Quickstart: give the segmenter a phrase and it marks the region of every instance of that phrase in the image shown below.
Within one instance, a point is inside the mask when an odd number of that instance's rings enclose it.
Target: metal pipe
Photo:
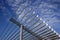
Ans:
[[[20,31],[20,40],[23,40],[23,26],[21,24]]]

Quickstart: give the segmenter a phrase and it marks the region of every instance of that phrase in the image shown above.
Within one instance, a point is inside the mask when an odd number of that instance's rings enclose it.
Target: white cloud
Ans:
[[[59,19],[55,15],[60,15],[60,13],[59,12],[56,12],[54,10],[57,9],[58,5],[52,4],[51,3],[47,3],[47,2],[41,2],[41,4],[39,6],[36,6],[36,9],[35,6],[33,6],[33,10],[36,10],[36,13],[38,12],[40,14],[40,17],[42,17],[44,21],[45,20],[48,24],[52,24],[56,22],[60,22]],[[16,11],[17,14],[21,13],[19,11],[21,11],[25,7],[25,5],[23,5],[24,7],[20,6],[20,8],[18,8],[18,11]],[[25,10],[25,12],[28,12]],[[22,17],[24,14],[22,14]],[[23,12],[23,13],[25,13]]]
[[[56,22],[60,22],[56,16],[54,15],[60,15],[60,13],[54,11],[56,8],[57,10],[58,5],[55,5],[54,3],[54,5],[50,3],[44,2],[42,2],[39,7],[40,13],[40,17],[44,18],[42,19],[46,21],[47,21],[48,24],[52,24]]]

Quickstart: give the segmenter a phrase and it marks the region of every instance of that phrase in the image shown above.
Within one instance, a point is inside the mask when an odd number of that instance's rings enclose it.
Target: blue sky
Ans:
[[[56,29],[56,33],[57,31],[60,35],[60,0],[0,0],[0,37],[1,35],[3,30],[9,21],[9,19],[11,16],[16,18],[18,16],[16,15],[20,15],[18,14],[22,12],[21,11],[25,8],[23,7],[27,6],[27,9],[30,8],[32,9],[31,13],[34,11],[38,16],[39,14],[39,18],[40,16],[45,22],[46,20],[46,24],[47,22],[55,31]],[[27,12],[27,10],[25,11],[22,13]],[[18,27],[17,26],[17,28],[18,28]]]

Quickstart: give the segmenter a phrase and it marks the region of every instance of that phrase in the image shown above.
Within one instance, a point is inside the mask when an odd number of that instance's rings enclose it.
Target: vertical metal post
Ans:
[[[21,24],[20,31],[20,40],[23,40],[23,26]]]

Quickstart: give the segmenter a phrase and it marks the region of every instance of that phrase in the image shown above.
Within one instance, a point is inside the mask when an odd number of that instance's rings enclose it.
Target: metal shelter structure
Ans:
[[[2,15],[1,14],[1,18],[2,20],[0,21],[4,21],[0,24],[4,23],[3,24],[2,28],[1,26],[0,29],[1,29],[0,32],[0,40],[58,40],[56,39],[60,40],[60,35],[58,33],[60,29],[60,27],[57,27],[58,26],[60,25],[59,23],[60,23],[60,18],[59,20],[60,16],[59,13],[60,15],[60,10],[59,12],[60,8],[59,10],[60,5],[59,7],[60,3],[59,5],[60,2],[57,0],[1,0],[0,5],[0,7],[1,11],[0,11]],[[59,22],[58,24],[56,27],[55,24],[55,22]],[[49,26],[52,24],[54,24],[53,26]],[[48,21],[49,24],[47,24]],[[55,31],[55,26],[56,28],[56,29]],[[52,27],[54,26],[54,28]],[[54,23],[51,23],[52,22]]]
[[[45,21],[42,20],[43,19],[38,17],[39,16],[33,13],[33,14],[28,14],[28,13],[26,13],[24,14],[22,13],[20,14],[19,18],[20,20],[19,21],[13,18],[10,18],[10,21],[13,22],[15,24],[20,27],[20,40],[54,40],[60,38],[60,35],[55,30],[53,30],[53,28],[51,28]],[[28,15],[29,17],[27,17]],[[24,29],[24,32],[23,32]],[[27,32],[25,33],[25,32]],[[23,35],[24,34],[24,35]],[[23,36],[24,36],[24,37]],[[24,39],[25,38],[25,39]]]

